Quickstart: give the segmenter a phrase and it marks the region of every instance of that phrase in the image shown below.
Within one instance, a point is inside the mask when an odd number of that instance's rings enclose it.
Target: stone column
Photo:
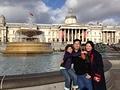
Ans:
[[[84,42],[84,30],[82,28],[82,42]]]
[[[107,30],[107,42],[109,42],[110,42],[109,38],[109,34]],[[109,41],[108,41],[108,40],[109,40]]]
[[[57,42],[57,40],[58,36],[56,30],[55,32],[55,42]]]
[[[85,37],[85,43],[87,40],[87,30],[85,28],[84,36],[85,34],[84,39]]]
[[[71,29],[71,31],[72,39],[71,39],[73,43],[73,29]]]
[[[1,29],[1,35],[2,35],[1,40],[2,44],[4,41],[4,31],[2,27]]]
[[[80,29],[80,39],[82,42],[82,29]]]
[[[66,30],[64,28],[64,42],[66,42]]]
[[[102,42],[105,43],[105,32],[102,32]]]
[[[111,43],[111,32],[109,32],[109,37],[108,37],[110,45]]]
[[[113,40],[115,44],[116,42],[115,31],[114,33],[113,31],[113,35],[114,39]]]
[[[80,39],[80,28],[78,31],[78,39]]]
[[[67,33],[68,43],[70,40],[70,32],[68,28],[68,35]]]
[[[107,41],[108,44],[108,30],[106,33]]]
[[[79,39],[79,29],[77,29],[77,39]]]
[[[105,43],[107,43],[107,31],[105,31]]]
[[[50,39],[51,37],[51,42],[53,42],[52,36],[53,32],[51,30],[51,35]]]
[[[104,32],[104,43],[106,43],[106,32]]]
[[[103,36],[104,38],[103,33],[102,31],[101,35],[102,33],[101,40],[103,43]]]
[[[111,32],[111,43],[113,43],[113,32]]]
[[[106,33],[104,32],[103,31],[104,35],[104,43],[106,43]]]
[[[60,30],[59,33],[59,42],[62,42],[62,30]]]
[[[110,34],[110,42],[112,45],[112,31]]]
[[[112,32],[112,43],[114,43],[114,32]]]
[[[77,29],[75,29],[75,39],[77,39]]]

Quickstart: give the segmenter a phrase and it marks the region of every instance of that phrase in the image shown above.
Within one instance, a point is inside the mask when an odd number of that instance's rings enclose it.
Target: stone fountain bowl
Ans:
[[[43,34],[43,32],[38,30],[30,29],[32,30],[28,29],[20,29],[22,30],[17,30],[17,33],[23,35],[27,36],[28,37],[32,37],[38,35]]]

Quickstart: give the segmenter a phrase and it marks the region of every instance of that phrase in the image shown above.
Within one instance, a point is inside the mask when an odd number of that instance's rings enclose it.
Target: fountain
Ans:
[[[5,50],[2,52],[5,54],[38,54],[47,53],[51,53],[53,51],[51,45],[51,43],[47,43],[43,40],[44,36],[44,32],[41,31],[36,29],[32,29],[33,25],[32,23],[32,19],[33,18],[29,17],[29,28],[27,29],[21,29],[16,31],[16,40],[18,41],[14,42],[11,42],[7,43]]]

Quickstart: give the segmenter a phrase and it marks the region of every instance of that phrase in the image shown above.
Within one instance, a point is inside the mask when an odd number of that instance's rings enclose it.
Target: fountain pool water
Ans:
[[[28,56],[24,55],[17,56],[9,55],[8,56],[1,54],[0,57],[0,76],[7,75],[18,75],[25,74],[40,73],[50,72],[54,71],[58,71],[59,69],[60,61],[62,60],[63,54],[64,53],[53,53],[51,54],[36,54],[26,55]]]

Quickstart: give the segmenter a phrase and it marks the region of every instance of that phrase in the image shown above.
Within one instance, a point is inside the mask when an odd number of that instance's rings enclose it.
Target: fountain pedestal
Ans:
[[[7,43],[6,49],[2,52],[5,54],[38,54],[47,53],[51,53],[52,51],[51,44],[50,43],[38,42],[14,42],[10,43]]]

